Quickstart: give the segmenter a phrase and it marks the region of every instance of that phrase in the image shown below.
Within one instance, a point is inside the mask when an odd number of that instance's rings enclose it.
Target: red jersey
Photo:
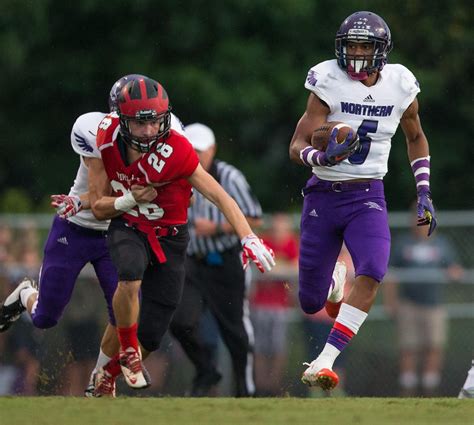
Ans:
[[[157,192],[156,198],[151,203],[141,203],[122,215],[124,219],[149,235],[157,228],[183,224],[187,222],[187,210],[189,206],[192,186],[185,179],[193,174],[199,163],[199,159],[191,144],[185,137],[172,130],[168,138],[163,142],[158,143],[156,149],[143,155],[133,163],[127,165],[124,161],[119,148],[117,137],[119,133],[119,120],[116,114],[110,114],[103,119],[99,126],[97,134],[97,145],[100,151],[104,166],[115,196],[121,196],[130,191],[132,185],[154,185]]]

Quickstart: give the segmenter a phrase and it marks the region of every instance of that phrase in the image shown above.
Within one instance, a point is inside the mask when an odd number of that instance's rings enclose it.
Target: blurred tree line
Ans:
[[[318,62],[334,57],[334,35],[343,19],[356,10],[371,10],[383,16],[391,28],[395,47],[389,58],[391,63],[402,63],[414,72],[421,84],[420,113],[424,129],[431,143],[433,196],[439,208],[474,208],[472,191],[474,180],[470,167],[473,156],[473,45],[474,35],[472,2],[468,0],[434,1],[411,0],[400,2],[387,1],[325,0],[138,0],[103,2],[92,0],[69,2],[54,0],[2,0],[2,13],[0,17],[0,67],[2,74],[0,121],[2,136],[0,163],[0,211],[37,210],[46,205],[45,197],[51,193],[67,192],[76,172],[78,158],[70,147],[69,137],[72,124],[78,115],[91,111],[106,111],[108,93],[115,80],[125,74],[142,73],[159,80],[167,89],[175,112],[185,124],[197,121],[210,125],[218,136],[219,156],[243,169],[266,210],[296,210],[301,206],[300,189],[310,174],[309,170],[291,163],[288,158],[288,145],[309,93],[303,86],[308,69]],[[400,130],[394,138],[386,189],[390,209],[405,209],[416,194],[413,179],[408,163],[403,135]],[[25,192],[29,200],[20,199]]]

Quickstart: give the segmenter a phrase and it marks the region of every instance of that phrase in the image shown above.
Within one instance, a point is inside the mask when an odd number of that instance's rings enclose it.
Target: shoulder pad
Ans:
[[[305,88],[312,92],[322,100],[332,109],[333,102],[330,95],[331,93],[331,88],[335,85],[339,85],[341,76],[345,77],[345,76],[338,66],[336,60],[329,60],[320,63],[314,66],[309,70],[305,83]]]
[[[417,93],[420,92],[420,86],[415,76],[409,69],[404,66],[400,64],[387,64],[382,71],[383,74],[386,70],[386,67],[389,73],[389,77],[395,84],[397,83],[402,91],[407,94]]]
[[[116,140],[119,129],[119,119],[116,113],[112,113],[105,116],[98,126],[97,139],[97,146],[99,150],[101,150],[113,143]]]
[[[171,129],[182,135],[185,135],[185,130],[184,126],[181,121],[175,114],[171,113]]]
[[[381,72],[385,73],[387,67],[388,77],[390,81],[399,91],[401,99],[400,104],[403,112],[413,102],[420,90],[419,84],[416,78],[412,72],[404,66],[400,64],[387,64]]]
[[[106,115],[105,113],[97,112],[91,112],[82,115],[77,118],[73,126],[71,133],[71,144],[75,152],[80,155],[86,157],[96,157],[100,158],[100,154],[97,148],[96,138],[98,126],[101,121]]]

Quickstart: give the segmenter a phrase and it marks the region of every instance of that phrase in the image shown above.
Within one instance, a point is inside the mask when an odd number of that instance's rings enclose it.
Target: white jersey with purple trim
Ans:
[[[97,148],[96,139],[97,129],[99,124],[108,113],[96,112],[91,112],[79,116],[73,126],[71,133],[71,142],[73,149],[80,157],[80,163],[74,183],[70,190],[69,195],[74,195],[79,196],[84,193],[88,192],[88,170],[83,157],[96,158],[101,159],[100,151]],[[98,230],[107,230],[109,224],[109,220],[100,221],[96,219],[91,209],[81,211],[73,217],[68,218],[69,221],[83,227]],[[171,114],[171,128],[181,134],[185,135],[184,127],[179,119],[173,114]]]
[[[313,173],[322,180],[339,181],[362,178],[382,179],[387,172],[389,155],[391,147],[391,139],[396,131],[403,113],[414,100],[416,96],[420,91],[419,85],[414,75],[402,65],[396,64],[387,64],[380,73],[379,79],[374,86],[368,87],[358,81],[351,80],[345,71],[341,70],[335,59],[320,63],[309,70],[304,86],[327,104],[330,110],[327,120],[344,122],[351,126],[358,134],[361,142],[359,150],[348,159],[333,167],[313,167]]]

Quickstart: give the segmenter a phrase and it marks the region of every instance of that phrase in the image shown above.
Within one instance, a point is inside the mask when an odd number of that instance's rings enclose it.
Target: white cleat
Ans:
[[[125,351],[120,351],[120,366],[126,382],[129,386],[135,389],[142,389],[147,387],[150,385],[150,381],[145,378],[143,371],[143,367],[141,359],[141,354],[140,349],[136,350],[132,347],[128,347]]]
[[[106,371],[102,368],[99,368],[95,373],[94,371],[91,377],[92,381],[92,391],[88,391],[89,389],[89,385],[85,392],[85,397],[110,397],[115,398],[116,394],[116,386],[115,379],[110,373]]]
[[[458,396],[458,399],[474,399],[474,387],[469,387],[471,388],[463,389],[462,388]]]
[[[97,371],[98,370],[94,369],[91,374],[90,377],[88,384],[85,390],[84,391],[84,396],[88,398],[91,398],[95,396],[94,394]]]
[[[304,383],[311,387],[319,387],[324,390],[329,391],[336,387],[339,382],[338,376],[331,368],[323,366],[322,362],[317,359],[309,363],[302,363],[308,367],[304,372],[301,379],[303,383]]]
[[[338,303],[343,300],[344,294],[344,288],[346,281],[347,268],[346,264],[342,261],[338,261],[335,266],[332,277],[333,281],[333,288],[327,299],[330,303]]]
[[[32,288],[37,290],[37,286],[36,282],[32,279],[28,278],[24,278],[13,291],[5,300],[0,310],[0,332],[3,332],[10,328],[13,323],[18,320],[21,315],[27,308],[22,304],[20,294],[25,289]]]

